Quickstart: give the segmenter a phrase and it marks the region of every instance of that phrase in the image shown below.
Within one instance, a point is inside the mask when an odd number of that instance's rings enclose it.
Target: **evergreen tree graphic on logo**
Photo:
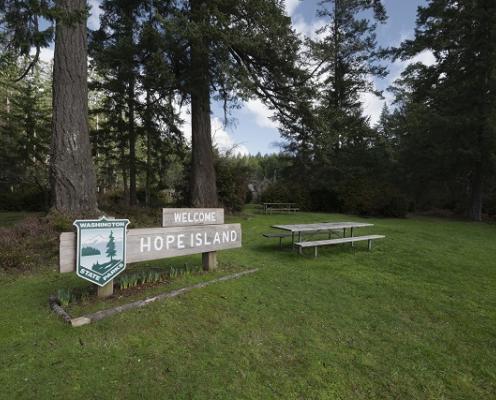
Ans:
[[[84,279],[88,280],[100,286],[103,286],[122,272],[123,272],[126,266],[126,229],[129,222],[127,219],[120,220],[103,218],[96,220],[77,220],[74,223],[78,231],[77,246],[77,274]]]
[[[107,249],[106,253],[109,258],[110,256],[111,261],[112,261],[114,256],[116,255],[115,244],[113,233],[112,230],[110,233],[109,240],[107,244]]]

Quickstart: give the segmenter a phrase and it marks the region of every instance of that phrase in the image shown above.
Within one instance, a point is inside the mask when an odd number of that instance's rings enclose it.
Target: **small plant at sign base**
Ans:
[[[71,301],[72,297],[72,294],[70,289],[58,289],[57,293],[57,297],[61,305],[65,307],[66,306],[68,306]]]
[[[123,289],[127,289],[129,286],[129,276],[127,275],[122,275],[119,280],[120,288]]]
[[[131,274],[129,278],[129,287],[136,287],[138,284],[139,278],[138,274]]]

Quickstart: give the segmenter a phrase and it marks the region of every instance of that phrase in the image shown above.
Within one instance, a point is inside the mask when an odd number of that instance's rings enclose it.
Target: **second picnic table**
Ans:
[[[369,227],[374,225],[369,223],[355,222],[326,222],[322,223],[299,224],[277,225],[273,225],[272,228],[283,230],[291,232],[292,240],[292,247],[294,248],[295,239],[295,235],[298,234],[298,242],[301,242],[302,234],[306,233],[329,232],[329,238],[333,230],[334,231],[338,231],[343,230],[343,237],[347,236],[346,235],[346,229],[350,229],[350,236],[353,237],[353,228]]]
[[[289,213],[291,212],[295,212],[299,211],[299,208],[296,208],[296,203],[290,202],[285,203],[279,202],[273,202],[271,203],[262,203],[265,215],[266,214],[271,213],[274,211],[285,211]]]

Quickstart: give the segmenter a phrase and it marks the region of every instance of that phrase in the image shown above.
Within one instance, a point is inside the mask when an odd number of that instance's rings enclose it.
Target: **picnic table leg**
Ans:
[[[370,251],[372,247],[372,240],[369,240],[368,243],[368,250]]]
[[[292,249],[294,249],[294,236],[295,236],[293,231],[292,234]]]
[[[301,232],[298,232],[298,241],[301,242]]]
[[[332,235],[332,231],[330,230],[329,229],[328,238],[331,239]]]
[[[346,237],[346,228],[343,228],[343,238]]]
[[[351,227],[350,230],[350,237],[353,237],[353,227]],[[354,242],[351,242],[351,246],[354,247]]]
[[[282,248],[282,237],[283,236],[279,237],[280,241],[280,248]]]
[[[317,258],[318,254],[318,248],[316,245],[314,248],[314,257]]]

